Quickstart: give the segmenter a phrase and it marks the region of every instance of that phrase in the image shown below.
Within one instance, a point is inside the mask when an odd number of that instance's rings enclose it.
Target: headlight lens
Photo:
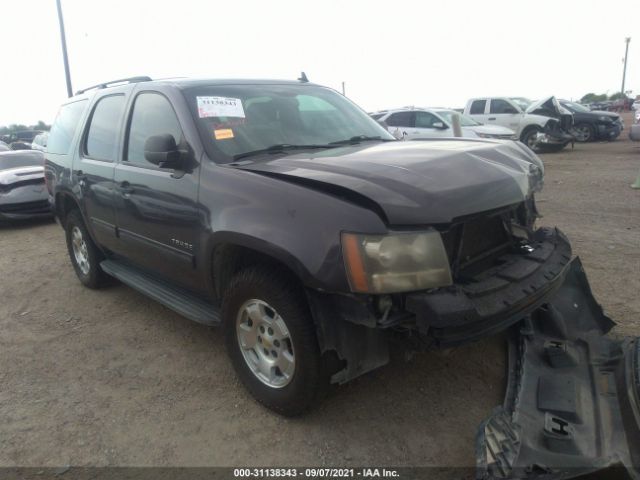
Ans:
[[[610,117],[604,116],[599,116],[598,119],[599,121],[608,123],[612,123],[612,119]]]
[[[351,290],[355,292],[380,294],[385,293],[406,292],[450,285],[452,281],[448,258],[440,235],[436,230],[416,233],[397,233],[386,235],[367,235],[347,233],[342,234],[343,255]]]

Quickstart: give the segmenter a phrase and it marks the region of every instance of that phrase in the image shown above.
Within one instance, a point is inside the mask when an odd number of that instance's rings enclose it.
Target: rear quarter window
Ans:
[[[87,104],[87,100],[86,99],[64,105],[60,109],[49,134],[47,141],[47,148],[49,153],[60,154],[68,154],[71,147],[71,143],[74,137]]]

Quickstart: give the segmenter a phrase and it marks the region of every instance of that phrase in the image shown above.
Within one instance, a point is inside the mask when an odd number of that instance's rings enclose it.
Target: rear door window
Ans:
[[[120,123],[123,113],[125,101],[124,95],[111,95],[100,99],[94,108],[88,128],[85,144],[85,155],[93,159],[115,162],[117,154],[117,142]]]
[[[415,126],[415,112],[406,111],[408,112],[397,112],[390,115],[385,122],[387,125],[395,127],[408,127],[410,128]]]
[[[68,154],[71,147],[71,143],[74,137],[83,113],[87,105],[87,99],[63,105],[60,109],[48,136],[47,147],[49,153],[60,154]]]

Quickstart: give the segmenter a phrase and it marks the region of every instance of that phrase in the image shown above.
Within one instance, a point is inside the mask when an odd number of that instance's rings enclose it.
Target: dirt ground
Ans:
[[[220,331],[192,323],[121,284],[98,292],[83,288],[76,279],[67,257],[62,229],[52,222],[0,226],[0,466],[125,466],[238,466],[333,465],[453,466],[474,465],[474,438],[478,425],[502,399],[505,362],[503,340],[495,338],[454,350],[420,355],[408,364],[397,362],[336,390],[317,410],[299,419],[282,419],[256,404],[238,383],[226,356]],[[538,201],[544,217],[541,223],[560,226],[573,242],[574,252],[582,257],[596,296],[624,334],[640,335],[640,191],[629,188],[640,168],[640,144],[631,144],[624,133],[615,143],[594,143],[543,156],[546,167],[546,186]]]

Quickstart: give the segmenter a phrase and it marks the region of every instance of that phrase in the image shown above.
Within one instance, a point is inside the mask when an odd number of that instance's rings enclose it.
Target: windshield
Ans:
[[[357,137],[363,141],[372,138],[388,141],[396,139],[357,106],[333,90],[318,86],[301,84],[297,85],[224,85],[192,88],[184,92],[198,126],[199,132],[206,149],[211,158],[218,163],[228,163],[251,152],[258,152],[274,146],[303,146],[335,148],[334,142],[348,141]]]
[[[574,112],[580,112],[584,113],[586,112],[590,112],[590,110],[584,106],[578,103],[565,101],[560,103],[566,108]]]
[[[482,125],[481,123],[477,122],[470,117],[460,113],[453,110],[437,110],[436,113],[445,119],[447,123],[452,124],[452,114],[458,113],[460,117],[460,122],[462,127],[469,127]]]
[[[522,97],[510,97],[510,100],[518,105],[522,111],[526,111],[528,107],[532,104],[532,101],[526,98]]]

